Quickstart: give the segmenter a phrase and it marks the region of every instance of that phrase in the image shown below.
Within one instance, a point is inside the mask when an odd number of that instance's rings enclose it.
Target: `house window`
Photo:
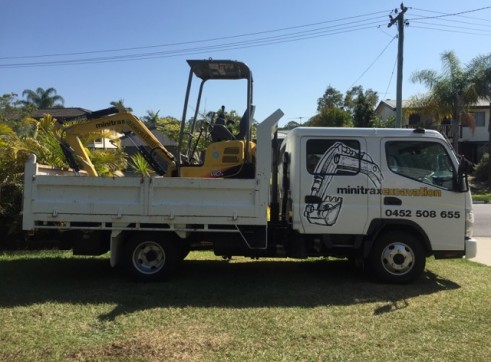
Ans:
[[[484,127],[485,125],[485,112],[474,112],[474,116],[475,122],[476,127]]]

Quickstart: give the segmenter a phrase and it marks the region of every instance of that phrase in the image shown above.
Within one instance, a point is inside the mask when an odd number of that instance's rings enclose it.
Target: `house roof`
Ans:
[[[77,107],[59,108],[39,109],[32,112],[31,117],[37,119],[42,118],[45,114],[49,114],[55,118],[59,119],[68,118],[73,118],[85,116],[86,114],[91,113],[91,111],[83,108]]]
[[[394,112],[396,109],[396,100],[388,99],[384,100],[381,100],[378,106],[376,107],[378,108],[382,106],[385,106],[391,108]],[[409,102],[408,100],[402,100],[402,108],[406,108],[408,106]]]
[[[396,100],[391,99],[387,99],[385,100],[381,100],[376,109],[377,110],[383,106],[387,107],[391,109],[395,112],[396,110]],[[484,99],[480,99],[470,107],[489,107],[490,102],[488,100]],[[409,108],[410,102],[412,101],[408,100],[402,100],[402,108]]]

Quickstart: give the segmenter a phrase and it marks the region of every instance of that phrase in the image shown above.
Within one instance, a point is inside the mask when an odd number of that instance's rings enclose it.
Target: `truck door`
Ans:
[[[416,223],[428,236],[434,250],[446,251],[453,250],[464,250],[465,222],[465,193],[455,192],[454,180],[457,171],[446,144],[440,140],[427,138],[420,140],[406,139],[384,139],[381,145],[381,150],[383,167],[387,168],[382,181],[382,191],[381,214],[384,219],[397,219],[403,222]]]
[[[381,173],[377,162],[367,151],[367,146],[365,138],[347,137],[328,138],[324,137],[304,137],[301,142],[301,162],[300,199],[298,212],[304,232],[308,234],[362,234],[366,231],[369,212],[369,200],[378,197],[377,194],[381,184]],[[375,211],[379,214],[379,208]]]

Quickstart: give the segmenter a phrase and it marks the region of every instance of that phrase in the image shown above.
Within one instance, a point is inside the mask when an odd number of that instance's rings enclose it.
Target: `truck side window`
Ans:
[[[449,156],[444,146],[440,143],[429,141],[391,141],[386,143],[386,156],[387,164],[390,170],[395,173],[418,181],[427,184],[450,190],[453,189],[453,183],[455,172],[456,172]]]
[[[307,141],[306,148],[306,164],[307,170],[310,174],[325,175],[353,175],[358,173],[360,169],[360,145],[358,141],[354,140],[337,140],[313,139]]]

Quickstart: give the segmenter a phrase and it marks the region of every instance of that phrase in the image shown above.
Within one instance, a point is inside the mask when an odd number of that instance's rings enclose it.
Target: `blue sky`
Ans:
[[[256,106],[256,118],[259,122],[279,107],[285,112],[282,124],[292,120],[304,121],[315,114],[317,100],[330,85],[344,93],[355,84],[377,91],[380,98],[395,98],[396,88],[395,66],[397,51],[396,27],[387,28],[390,11],[399,7],[400,1],[376,0],[351,0],[337,1],[315,0],[290,1],[270,0],[227,1],[153,0],[138,1],[120,0],[89,0],[79,1],[57,0],[2,0],[2,19],[0,26],[0,94],[13,92],[21,95],[23,90],[54,87],[65,100],[65,106],[95,110],[108,107],[110,102],[121,99],[139,116],[145,115],[147,110],[159,111],[161,116],[181,117],[188,72],[187,59],[234,59],[243,61],[249,65],[254,75],[254,102]],[[454,50],[464,65],[476,56],[490,53],[491,25],[491,2],[482,0],[457,1],[453,0],[414,0],[403,3],[409,8],[405,17],[411,22],[405,31],[403,99],[424,92],[425,87],[410,82],[409,77],[415,70],[430,69],[441,70],[440,54],[445,51]],[[244,84],[222,83],[210,85],[201,110],[216,110],[223,104],[242,113],[244,109]],[[60,64],[67,61],[77,61],[72,65]],[[113,61],[118,56],[125,61]]]

